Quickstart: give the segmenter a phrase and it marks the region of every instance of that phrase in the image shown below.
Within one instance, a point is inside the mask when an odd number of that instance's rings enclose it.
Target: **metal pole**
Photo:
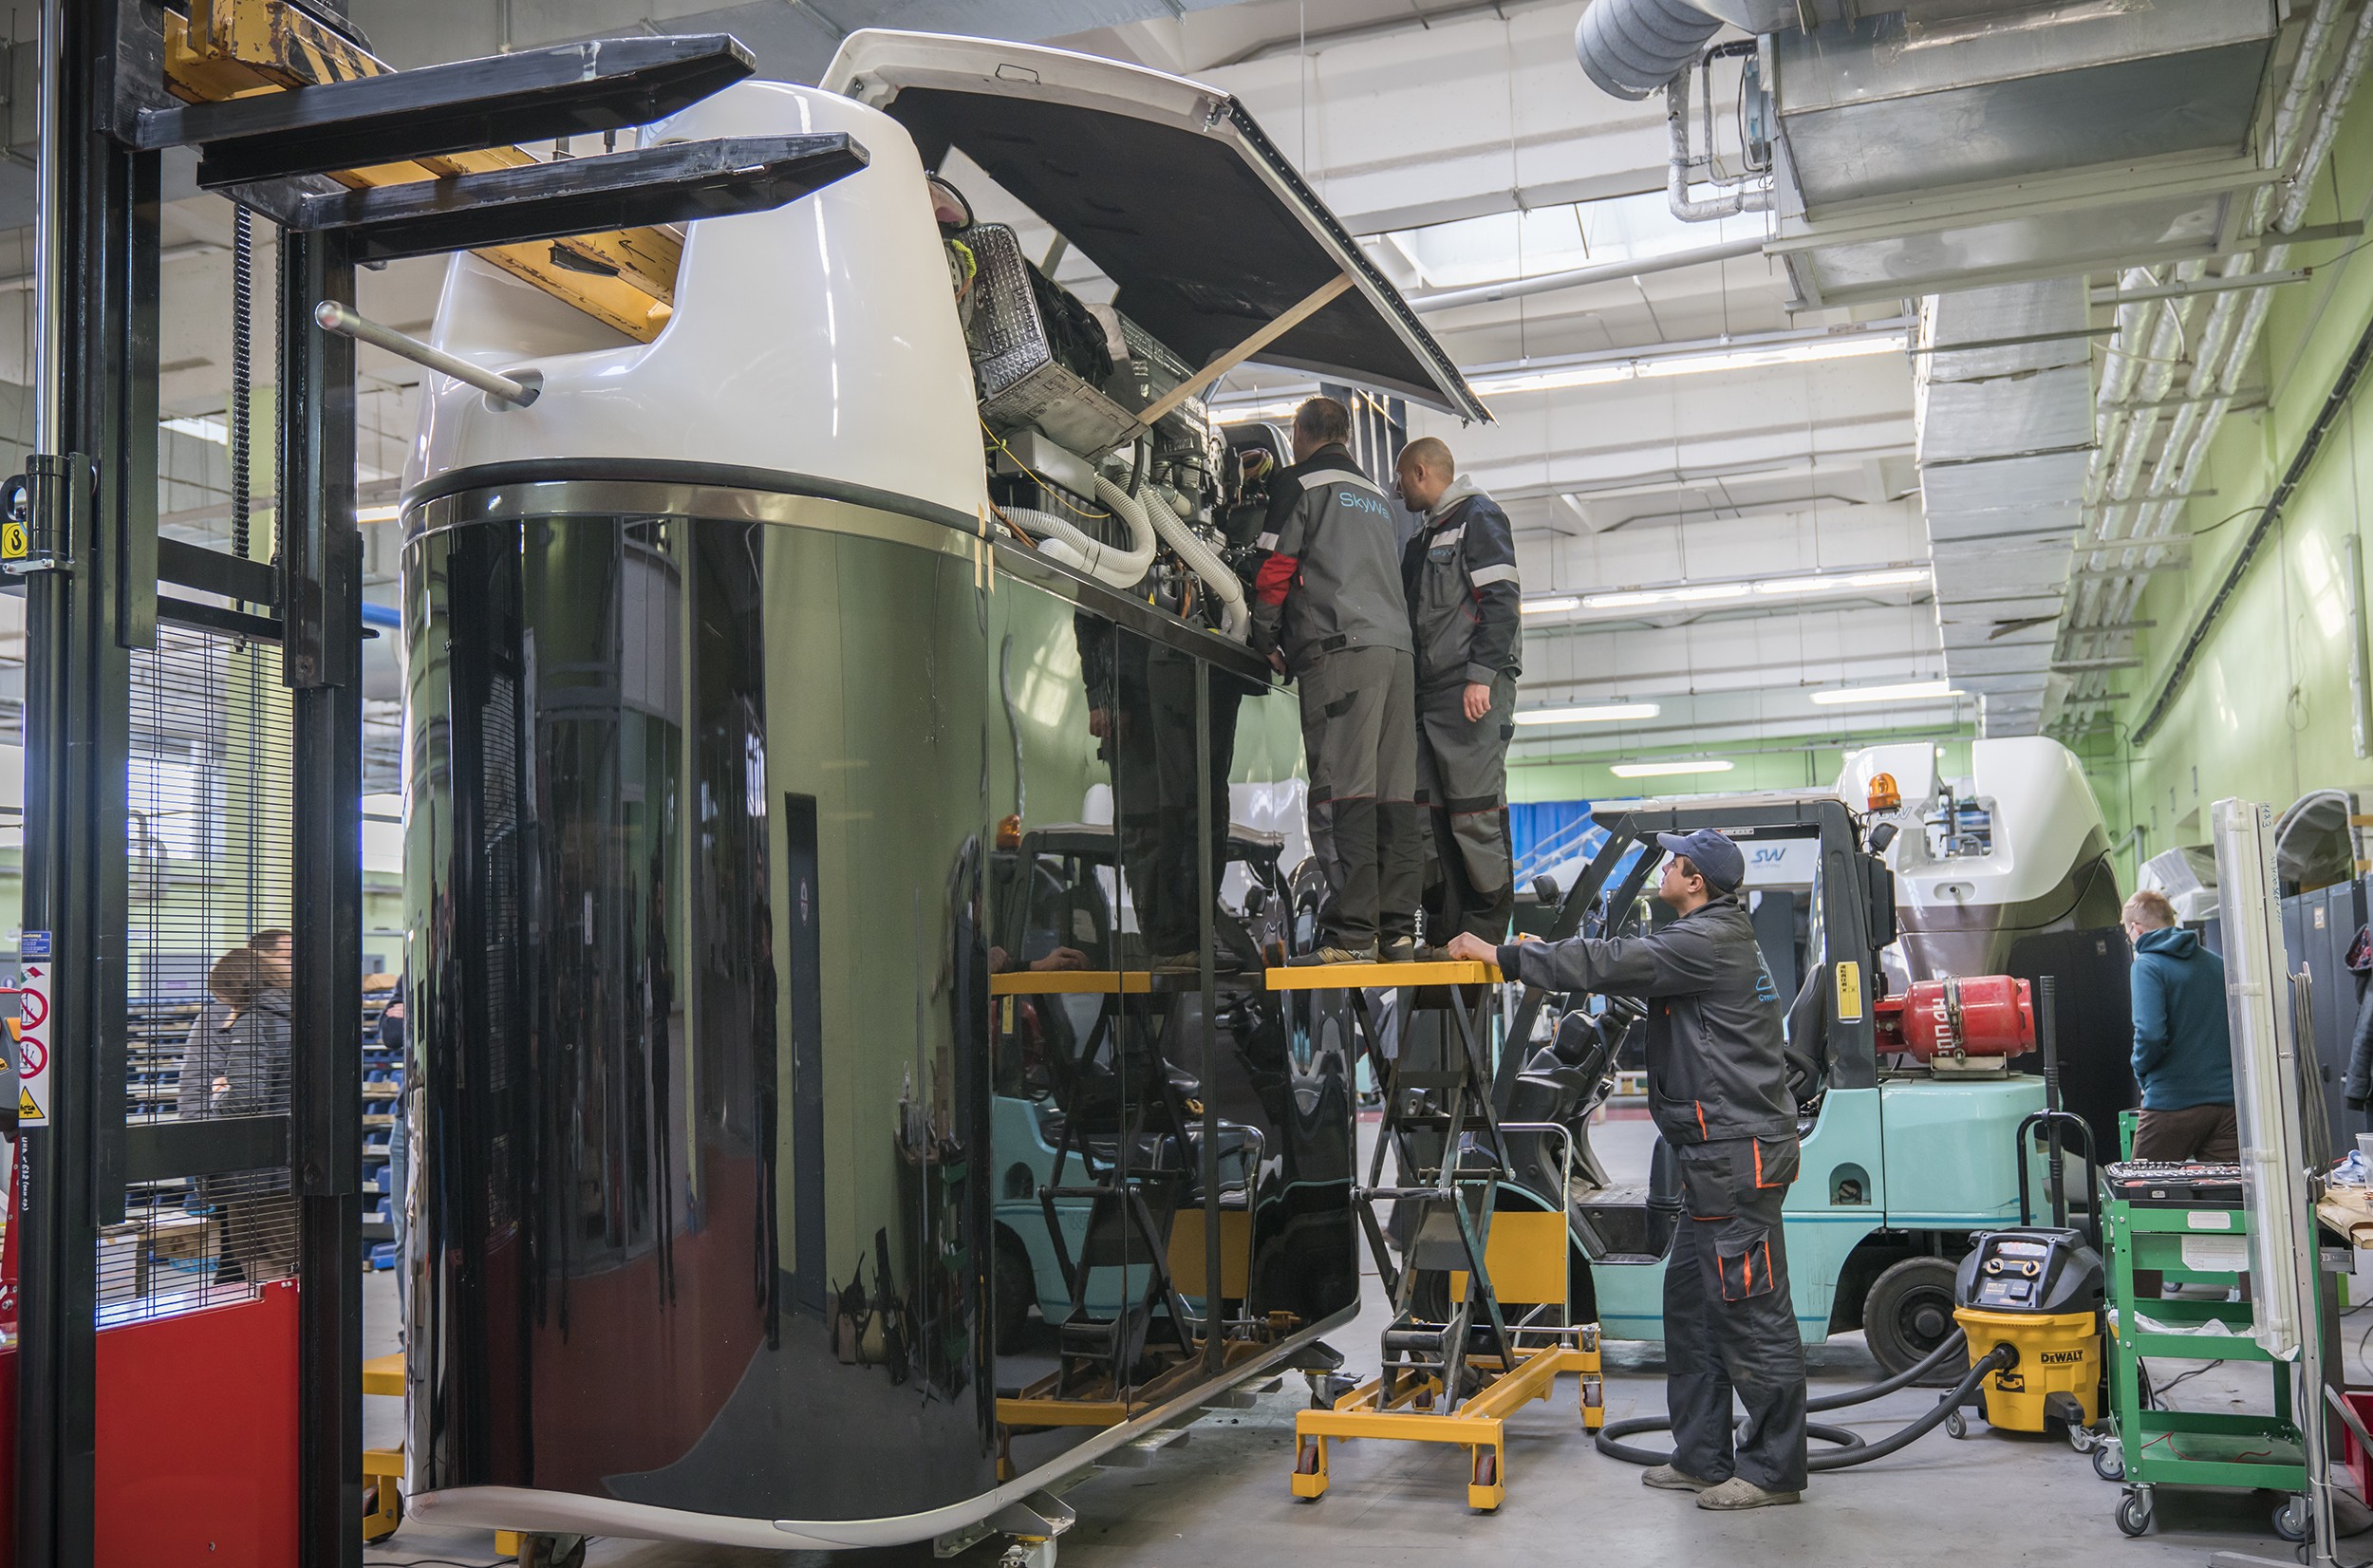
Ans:
[[[2056,976],[2046,975],[2039,978],[2040,1005],[2037,1026],[2043,1063],[2046,1111],[2057,1113],[2062,1108],[2056,1034]],[[2046,1120],[2047,1173],[2055,1228],[2065,1228],[2067,1222],[2067,1203],[2065,1191],[2064,1153],[2057,1120]]]
[[[523,407],[533,401],[541,386],[540,376],[531,369],[516,380],[450,355],[404,333],[360,316],[348,304],[326,298],[313,310],[313,320],[324,331],[366,343],[476,388],[501,401]]]
[[[292,706],[293,953],[290,1156],[292,1191],[299,1204],[300,1543],[308,1568],[359,1565],[362,1559],[362,1306],[360,1078],[361,895],[358,842],[361,784],[361,540],[354,520],[356,357],[350,334],[308,332],[305,318],[350,317],[355,271],[342,242],[332,236],[284,232],[279,245],[284,308],[278,397],[284,625],[283,671]]]
[[[1223,1281],[1222,1211],[1218,1177],[1218,1097],[1215,1087],[1216,983],[1214,951],[1215,887],[1213,811],[1222,812],[1216,842],[1224,846],[1227,837],[1225,792],[1215,802],[1211,772],[1210,666],[1198,660],[1191,663],[1195,682],[1195,728],[1192,762],[1196,775],[1195,828],[1198,837],[1196,857],[1198,968],[1201,1008],[1199,1080],[1202,1109],[1201,1168],[1205,1238],[1204,1348],[1205,1371],[1215,1374],[1224,1366],[1222,1335]]]
[[[65,0],[44,0],[41,22],[37,121],[37,157],[34,380],[36,414],[33,442],[35,451],[57,452],[61,430],[61,383],[65,291],[61,286],[65,234],[65,124],[62,97],[65,64],[64,29]]]

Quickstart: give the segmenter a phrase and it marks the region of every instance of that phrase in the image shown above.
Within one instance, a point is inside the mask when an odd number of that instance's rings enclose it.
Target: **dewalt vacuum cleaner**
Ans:
[[[2104,1271],[2096,1236],[2067,1225],[2062,1137],[2070,1134],[2083,1147],[2089,1190],[2098,1194],[2098,1171],[2088,1125],[2060,1107],[2052,1011],[2054,981],[2045,977],[2039,1032],[2047,1108],[2022,1120],[2017,1132],[2021,1225],[1975,1235],[1956,1273],[1955,1316],[1958,1328],[1919,1363],[1879,1382],[1807,1401],[1809,1414],[1863,1404],[1919,1382],[1966,1350],[1987,1346],[1937,1405],[1905,1427],[1875,1441],[1838,1426],[1808,1421],[1807,1436],[1835,1447],[1809,1456],[1808,1468],[1815,1472],[1842,1469],[1887,1457],[1942,1425],[1953,1438],[1966,1434],[1963,1408],[1976,1402],[1990,1427],[2041,1434],[2063,1423],[2074,1447],[2087,1447],[2103,1402],[2102,1323]],[[1670,1428],[1670,1417],[1654,1415],[1610,1423],[1598,1434],[1598,1449],[1611,1457],[1640,1465],[1670,1464],[1672,1455],[1623,1443],[1623,1438]],[[2045,1135],[2053,1224],[2034,1225],[2028,1181],[2028,1149],[2037,1131]],[[2097,1195],[2091,1223],[2099,1224]]]

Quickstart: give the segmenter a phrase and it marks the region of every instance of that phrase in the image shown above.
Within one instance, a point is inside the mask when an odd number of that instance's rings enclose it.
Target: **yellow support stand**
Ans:
[[[364,1519],[363,1533],[365,1543],[378,1543],[392,1535],[402,1521],[402,1503],[400,1484],[405,1471],[405,1452],[400,1447],[392,1449],[365,1449],[363,1455],[362,1474],[370,1506]],[[369,1359],[364,1364],[363,1391],[365,1395],[402,1397],[404,1393],[404,1357],[399,1353]]]
[[[1439,1383],[1405,1384],[1388,1406],[1381,1378],[1343,1395],[1331,1409],[1303,1411],[1297,1416],[1297,1464],[1291,1479],[1292,1496],[1314,1502],[1329,1489],[1329,1441],[1361,1438],[1463,1446],[1469,1449],[1468,1505],[1477,1511],[1493,1512],[1504,1503],[1506,1491],[1504,1420],[1524,1404],[1552,1397],[1556,1377],[1568,1371],[1579,1374],[1579,1405],[1585,1431],[1596,1432],[1603,1425],[1604,1409],[1598,1330],[1595,1324],[1574,1329],[1575,1344],[1549,1346],[1521,1354],[1514,1370],[1503,1370],[1493,1358],[1479,1358],[1468,1365],[1492,1375],[1489,1385],[1448,1414],[1432,1413]]]

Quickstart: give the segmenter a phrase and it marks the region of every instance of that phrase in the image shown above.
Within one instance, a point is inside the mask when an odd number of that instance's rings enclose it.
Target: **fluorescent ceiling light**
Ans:
[[[1948,679],[1928,681],[1860,687],[1834,688],[1811,693],[1811,700],[1817,704],[1829,705],[1845,703],[1904,701],[1958,697],[1963,694],[1953,688]]]
[[[357,511],[355,519],[358,525],[381,524],[396,520],[400,514],[400,508],[396,503],[364,507]]]
[[[1903,352],[1907,340],[1902,334],[1885,335],[1859,333],[1840,336],[1833,341],[1819,341],[1696,354],[1685,357],[1649,358],[1635,362],[1639,378],[1648,379],[1676,375],[1809,363]]]
[[[1631,778],[1725,773],[1733,770],[1734,762],[1725,759],[1616,764],[1609,771],[1616,777]]]
[[[1476,379],[1469,383],[1478,394],[1494,396],[1560,390],[1624,382],[1635,378],[1633,362],[1615,362],[1531,371],[1523,371]]]
[[[1902,352],[1908,345],[1905,335],[1860,332],[1840,335],[1831,340],[1812,340],[1748,348],[1700,350],[1595,361],[1583,364],[1513,370],[1472,378],[1469,384],[1481,395],[1497,396],[1567,389],[1627,381],[1813,363]]]
[[[1519,710],[1514,716],[1514,722],[1520,725],[1537,725],[1625,720],[1654,718],[1661,712],[1656,703],[1608,703],[1602,704]]]
[[[162,428],[208,441],[219,445],[228,445],[229,430],[224,419],[216,416],[196,416],[166,419],[161,421]]]
[[[1905,587],[1928,584],[1931,579],[1930,568],[1916,567],[1848,574],[1835,573],[1762,580],[1753,585],[1753,591],[1761,595],[1782,595],[1819,592],[1833,592],[1893,587]]]
[[[1672,588],[1620,591],[1584,596],[1583,607],[1592,609],[1625,608],[1671,603],[1692,603],[1728,600],[1747,597],[1753,590],[1747,582],[1684,586]]]
[[[1235,424],[1289,420],[1294,416],[1304,398],[1289,399],[1216,406],[1211,414],[1214,421],[1221,424]]]
[[[1785,596],[1822,593],[1849,593],[1881,588],[1913,587],[1929,583],[1931,575],[1929,568],[1915,567],[1854,573],[1832,573],[1719,583],[1689,584],[1649,588],[1630,588],[1578,597],[1567,595],[1544,596],[1523,604],[1525,613],[1552,613],[1579,607],[1594,610],[1611,610],[1742,600],[1753,596]]]

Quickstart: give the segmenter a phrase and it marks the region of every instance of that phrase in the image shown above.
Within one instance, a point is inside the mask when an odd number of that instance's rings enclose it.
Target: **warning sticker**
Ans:
[[[1860,964],[1852,961],[1841,961],[1834,964],[1837,1004],[1836,1015],[1840,1021],[1859,1021],[1863,1015]]]
[[[19,1017],[11,1021],[20,1088],[19,1126],[43,1126],[49,1120],[50,1016],[51,966],[47,961],[48,933],[27,932],[20,950],[29,953],[35,949],[34,937],[45,961],[26,962],[20,979]]]
[[[15,521],[0,522],[0,559],[18,560],[29,556],[29,541],[28,530],[24,523]]]

